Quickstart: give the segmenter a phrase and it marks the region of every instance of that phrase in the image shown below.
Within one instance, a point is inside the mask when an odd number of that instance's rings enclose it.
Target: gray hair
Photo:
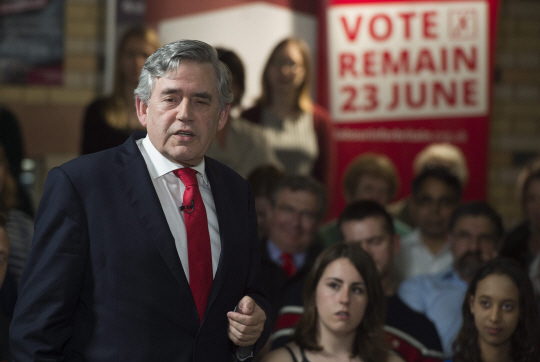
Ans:
[[[217,89],[219,96],[219,101],[220,111],[227,104],[231,103],[233,99],[233,94],[231,88],[231,75],[229,70],[218,58],[216,50],[211,46],[201,41],[193,40],[179,40],[168,44],[156,50],[146,61],[142,69],[138,85],[133,94],[147,105],[149,102],[156,78],[164,77],[169,73],[176,70],[182,62],[189,61],[199,63],[210,63],[214,70],[216,77]]]

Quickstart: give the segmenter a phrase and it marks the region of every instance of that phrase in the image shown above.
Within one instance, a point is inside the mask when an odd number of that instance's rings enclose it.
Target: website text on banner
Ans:
[[[320,101],[328,106],[336,126],[339,156],[338,173],[340,177],[349,162],[357,155],[364,152],[378,152],[386,154],[396,163],[403,182],[398,196],[408,195],[412,174],[412,162],[417,153],[431,142],[449,142],[461,148],[468,160],[470,177],[465,190],[465,199],[485,197],[493,48],[497,1],[335,1],[328,2],[323,23],[326,27],[327,75],[320,78],[320,86],[328,86],[328,99]],[[336,191],[336,214],[344,206],[340,189]]]

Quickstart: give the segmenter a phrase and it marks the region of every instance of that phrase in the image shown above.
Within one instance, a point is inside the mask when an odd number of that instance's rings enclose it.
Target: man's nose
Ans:
[[[471,239],[469,246],[469,250],[472,251],[478,251],[480,248],[480,241],[478,237],[474,237],[474,235]]]
[[[302,212],[298,210],[296,210],[292,213],[291,217],[291,221],[297,226],[300,226],[302,221]]]
[[[185,97],[179,104],[177,108],[177,116],[176,118],[183,121],[187,121],[191,119],[191,111],[192,111],[190,103]]]

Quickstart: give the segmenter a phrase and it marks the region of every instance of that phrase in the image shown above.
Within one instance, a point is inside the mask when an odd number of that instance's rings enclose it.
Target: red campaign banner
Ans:
[[[339,180],[350,161],[363,152],[384,153],[392,159],[399,171],[401,182],[398,198],[409,194],[411,180],[413,176],[412,163],[418,152],[431,143],[447,142],[458,146],[467,158],[469,179],[464,191],[464,200],[484,199],[486,195],[487,160],[492,81],[493,58],[498,2],[494,0],[462,1],[380,1],[326,0],[319,13],[321,46],[319,81],[319,102],[328,107],[335,124],[338,153],[337,173]],[[332,216],[337,216],[345,205],[340,186],[333,195],[334,207]]]

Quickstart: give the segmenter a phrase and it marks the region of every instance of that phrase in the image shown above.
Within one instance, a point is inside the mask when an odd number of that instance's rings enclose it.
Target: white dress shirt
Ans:
[[[144,159],[170,229],[175,241],[176,248],[186,276],[189,283],[189,274],[187,240],[184,215],[179,209],[182,203],[185,186],[179,178],[174,175],[172,171],[184,166],[173,162],[164,157],[154,146],[147,135],[145,138],[137,140],[137,144],[142,154]],[[221,249],[221,245],[217,215],[212,193],[210,187],[205,171],[205,163],[204,159],[201,163],[191,168],[197,171],[197,178],[201,195],[206,209],[211,246],[213,276],[215,276],[218,265]]]
[[[424,243],[419,229],[417,228],[405,237],[401,239],[401,244],[400,251],[396,257],[394,263],[395,270],[400,281],[417,275],[428,274],[432,274],[440,272],[452,265],[453,258],[449,243],[448,241],[437,254],[433,254]]]

